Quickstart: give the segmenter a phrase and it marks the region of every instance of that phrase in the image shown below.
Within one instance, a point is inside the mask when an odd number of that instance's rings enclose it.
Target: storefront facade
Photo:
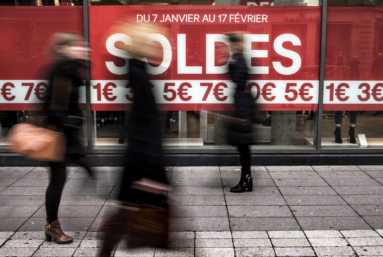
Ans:
[[[251,92],[256,106],[256,123],[254,127],[253,164],[382,164],[383,142],[383,8],[379,2],[293,1],[237,1],[233,0],[199,1],[106,1],[21,1],[9,0],[8,6],[0,6],[0,24],[2,57],[0,63],[0,87],[1,155],[2,165],[27,165],[31,162],[7,151],[6,137],[11,126],[37,114],[43,99],[46,81],[42,71],[46,61],[44,51],[49,36],[56,31],[75,31],[81,33],[91,48],[90,59],[83,71],[85,85],[80,90],[80,101],[84,118],[82,136],[85,147],[98,165],[121,165],[129,123],[129,109],[135,95],[128,82],[126,55],[116,45],[130,43],[130,36],[115,32],[114,27],[119,20],[129,17],[139,22],[158,22],[170,29],[168,34],[154,34],[150,36],[163,50],[163,60],[159,66],[147,66],[163,125],[163,143],[168,155],[168,163],[174,165],[234,165],[239,163],[236,148],[227,144],[226,135],[228,124],[225,118],[233,108],[233,86],[226,73],[229,53],[225,32],[245,30],[245,53],[250,75],[247,90]],[[341,134],[335,139],[334,130]]]

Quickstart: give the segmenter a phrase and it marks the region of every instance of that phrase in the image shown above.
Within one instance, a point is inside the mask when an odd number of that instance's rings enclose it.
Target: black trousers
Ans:
[[[241,178],[243,181],[246,177],[246,175],[250,175],[251,177],[251,163],[250,146],[248,145],[238,145],[238,150],[240,154],[241,170]]]
[[[335,114],[335,124],[342,124],[342,116],[343,112],[341,111],[336,111]],[[357,112],[355,111],[351,111],[350,114],[350,124],[356,124]]]
[[[69,158],[73,162],[83,167],[90,173],[90,161],[86,157],[81,146],[81,144],[78,138],[78,129],[73,127],[65,127],[64,131],[67,141],[67,150],[66,157],[67,157],[65,162],[50,162],[49,165],[51,170],[50,175],[50,179],[49,184],[46,191],[45,199],[47,220],[50,223],[58,219],[58,211],[66,179],[66,162]]]

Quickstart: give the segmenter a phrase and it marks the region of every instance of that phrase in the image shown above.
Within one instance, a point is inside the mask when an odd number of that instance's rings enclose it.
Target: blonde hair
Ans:
[[[82,36],[79,34],[75,32],[57,32],[52,35],[49,40],[47,45],[46,54],[49,59],[53,62],[58,62],[65,61],[69,59],[65,54],[61,53],[58,49],[63,46],[70,46],[76,41],[82,40]]]
[[[159,33],[164,35],[166,32],[165,28],[157,24],[151,23],[139,23],[133,20],[125,20],[118,25],[116,29],[117,29],[119,33],[123,33],[129,36],[132,41],[130,45],[120,45],[116,47],[126,51],[134,58],[140,59],[138,58],[146,57],[150,58],[154,57],[154,53],[149,49],[149,40],[148,36],[153,33]]]

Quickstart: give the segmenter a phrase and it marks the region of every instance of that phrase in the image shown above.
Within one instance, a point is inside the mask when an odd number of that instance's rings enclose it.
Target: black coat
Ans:
[[[74,159],[77,159],[85,156],[85,152],[84,152],[77,134],[82,124],[82,114],[78,104],[79,92],[79,87],[83,85],[82,79],[78,71],[80,67],[80,63],[76,61],[58,63],[48,68],[48,86],[45,92],[43,107],[43,110],[48,119],[48,125],[50,126],[54,125],[54,128],[59,131],[63,131],[66,137],[67,144],[66,147],[66,155]]]
[[[235,83],[236,87],[234,97],[234,108],[233,117],[240,119],[248,121],[244,123],[236,122],[232,122],[229,127],[228,132],[228,142],[233,145],[247,145],[251,144],[253,140],[252,135],[252,124],[255,118],[254,111],[254,104],[253,99],[250,92],[246,92],[246,83],[248,79],[248,69],[243,55],[236,54],[238,55],[233,55],[231,60],[229,64],[229,75],[231,80]]]
[[[129,59],[129,75],[130,85],[134,92],[134,98],[130,115],[128,135],[128,146],[126,156],[125,170],[120,193],[120,200],[125,201],[137,201],[137,197],[130,189],[130,184],[134,181],[142,178],[146,178],[167,184],[167,181],[164,169],[164,162],[161,135],[161,129],[158,110],[157,109],[154,96],[149,83],[148,75],[145,70],[145,62],[135,59]]]

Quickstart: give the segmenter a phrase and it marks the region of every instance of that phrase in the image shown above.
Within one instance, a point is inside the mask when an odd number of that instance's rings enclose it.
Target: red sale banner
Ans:
[[[117,48],[116,44],[129,44],[131,39],[128,35],[113,31],[113,26],[122,19],[131,18],[138,22],[153,22],[162,24],[170,30],[167,35],[151,34],[150,39],[158,44],[163,53],[162,63],[157,66],[146,65],[151,78],[152,88],[160,108],[167,110],[231,110],[233,101],[232,94],[234,86],[227,75],[229,48],[225,33],[233,31],[246,31],[244,50],[250,76],[247,87],[260,109],[285,111],[294,110],[316,110],[318,105],[320,36],[320,7],[299,7],[261,6],[263,2],[256,2],[257,6],[90,6],[91,84],[91,110],[125,110],[133,102],[134,94],[128,83],[128,55]],[[376,111],[383,110],[383,80],[383,32],[383,10],[373,7],[328,7],[328,14],[324,94],[324,109],[329,111],[342,110]],[[7,35],[0,43],[2,54],[0,61],[0,110],[35,110],[40,108],[47,82],[44,74],[40,72],[47,60],[44,53],[47,41],[51,34],[58,31],[83,31],[82,7],[0,7],[2,25],[0,30],[3,35]],[[85,86],[80,89],[80,103],[85,105]],[[367,22],[378,26],[366,26]]]
[[[168,110],[228,110],[232,108],[234,86],[227,76],[229,57],[228,39],[225,33],[232,31],[247,31],[244,40],[244,50],[249,70],[248,90],[252,93],[259,108],[267,110],[316,110],[318,101],[319,41],[320,7],[305,7],[305,21],[297,23],[288,21],[297,15],[297,7],[268,7],[252,8],[245,6],[166,6],[110,6],[104,7],[91,6],[90,11],[90,44],[92,48],[91,91],[93,110],[122,110],[133,100],[133,93],[128,84],[127,54],[117,48],[116,44],[129,44],[131,40],[129,35],[113,32],[112,28],[120,19],[129,18],[141,23],[150,22],[161,23],[169,29],[169,35],[153,34],[149,36],[151,40],[157,42],[163,50],[163,59],[161,64],[155,67],[147,63],[147,70],[151,77],[152,88],[160,108]]]

